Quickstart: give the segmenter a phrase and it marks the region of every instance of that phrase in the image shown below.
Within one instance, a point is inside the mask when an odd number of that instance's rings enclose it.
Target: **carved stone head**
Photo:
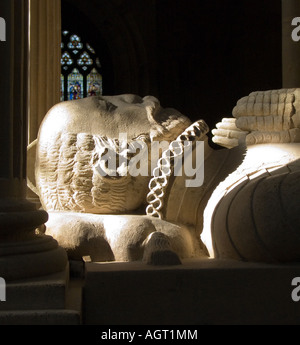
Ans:
[[[128,171],[126,160],[132,159],[144,147],[155,141],[172,141],[187,127],[191,124],[189,119],[174,109],[161,107],[159,102],[155,97],[149,96],[142,98],[136,95],[127,94],[115,96],[89,97],[84,99],[59,103],[49,110],[41,125],[38,137],[35,174],[37,190],[44,208],[48,211],[72,211],[94,213],[126,213],[134,211],[143,205],[146,199],[148,184],[151,177],[151,171],[145,176],[132,176]],[[110,164],[110,160],[115,160],[116,165]],[[133,146],[138,142],[140,147]],[[103,162],[104,155],[108,160]]]

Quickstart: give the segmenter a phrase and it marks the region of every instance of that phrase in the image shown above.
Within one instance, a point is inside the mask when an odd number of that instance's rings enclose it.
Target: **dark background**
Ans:
[[[74,32],[91,44],[100,58],[102,66],[104,94],[109,95],[125,93],[135,93],[141,96],[154,95],[159,99],[163,107],[174,107],[193,120],[203,118],[212,129],[221,118],[231,116],[231,112],[237,100],[253,91],[282,88],[281,49],[281,0],[99,0],[62,0],[62,29]]]

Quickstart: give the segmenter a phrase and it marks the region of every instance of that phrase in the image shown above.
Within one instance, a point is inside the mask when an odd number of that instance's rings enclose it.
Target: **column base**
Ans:
[[[1,198],[0,201],[0,277],[8,281],[24,279],[41,276],[63,271],[66,267],[68,261],[66,252],[63,248],[59,247],[57,241],[51,237],[43,234],[37,235],[36,229],[42,226],[48,219],[48,214],[43,210],[37,210],[36,205],[25,199]]]
[[[46,235],[41,235],[29,241],[24,241],[20,242],[0,244],[0,276],[7,281],[24,279],[46,275],[62,271],[66,268],[67,262],[67,255],[64,249],[58,246],[57,241],[51,237]]]
[[[61,272],[41,277],[9,282],[6,286],[6,300],[0,303],[0,325],[79,325],[81,322],[81,287],[76,280],[70,280],[69,275],[69,267],[67,266],[65,270]]]

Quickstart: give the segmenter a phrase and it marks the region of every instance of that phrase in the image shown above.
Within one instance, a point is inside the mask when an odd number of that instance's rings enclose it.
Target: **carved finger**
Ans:
[[[278,90],[273,90],[252,92],[249,96],[241,98],[237,103],[233,110],[233,116],[237,118],[247,116],[284,116],[291,117],[295,112],[294,106],[295,98],[294,89],[282,89]]]
[[[212,139],[213,142],[219,145],[229,149],[235,147],[239,145],[239,140],[235,138],[231,138],[220,136],[214,136]]]
[[[296,128],[293,129],[284,131],[272,132],[268,132],[254,131],[247,135],[246,140],[246,144],[249,145],[259,144],[266,143],[286,143],[299,142],[300,140],[300,129]]]
[[[240,130],[229,130],[223,129],[219,128],[221,129],[214,129],[213,128],[212,133],[214,136],[218,136],[233,139],[239,139],[246,136],[245,135],[249,132],[247,132]]]
[[[236,127],[236,119],[232,118],[223,118],[221,122],[217,123],[216,126],[217,128],[212,130],[212,134],[215,136],[212,139],[213,142],[219,145],[223,146],[227,148],[232,148],[239,145],[239,142],[245,137],[248,132],[246,132]]]
[[[291,128],[291,118],[286,116],[279,116],[272,115],[268,116],[243,116],[236,119],[236,126],[240,129],[246,131],[278,131],[287,130]]]

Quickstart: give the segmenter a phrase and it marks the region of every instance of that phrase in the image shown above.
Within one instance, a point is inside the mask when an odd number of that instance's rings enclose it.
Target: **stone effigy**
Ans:
[[[299,198],[300,192],[299,176],[300,138],[300,89],[283,89],[252,93],[238,101],[233,111],[234,118],[224,118],[212,132],[214,142],[226,148],[214,151],[210,146],[206,134],[209,130],[203,119],[194,123],[174,109],[163,109],[156,98],[150,96],[143,98],[133,95],[93,97],[82,100],[61,103],[50,110],[41,127],[36,145],[36,190],[43,206],[49,213],[46,232],[55,238],[68,252],[69,257],[76,259],[88,254],[93,261],[127,261],[142,260],[154,264],[179,264],[183,258],[226,258],[249,261],[272,262],[298,261],[300,257],[298,231],[300,220]],[[177,159],[197,163],[192,176],[183,169],[182,174],[176,174]],[[147,165],[147,173],[134,175],[128,162],[137,158]],[[157,155],[140,155],[144,148],[149,152],[153,151],[153,142],[165,142]],[[141,167],[134,163],[133,168],[142,172]],[[198,151],[198,142],[203,143],[202,150]],[[117,165],[110,161],[111,156],[116,158]],[[185,148],[191,148],[187,156]],[[201,177],[197,185],[195,177]]]
[[[161,153],[142,156],[141,152],[153,151],[152,143],[163,141],[167,146],[176,139],[178,143],[188,137],[179,137],[191,124],[189,119],[174,109],[162,108],[156,98],[150,96],[142,98],[135,95],[121,95],[115,96],[91,97],[79,100],[60,103],[50,110],[41,125],[36,145],[35,180],[35,190],[39,196],[42,205],[49,215],[49,220],[46,225],[46,233],[51,235],[68,251],[69,257],[77,259],[89,255],[93,261],[107,261],[114,260],[121,261],[144,260],[150,263],[181,263],[179,258],[192,257],[200,257],[206,254],[204,246],[196,235],[194,229],[184,224],[169,223],[144,214],[147,201],[148,185]],[[208,130],[204,124],[194,132],[195,124],[186,134],[196,140],[200,140]],[[138,164],[129,165],[138,157],[140,165],[146,161],[144,174],[134,174],[139,169]]]

